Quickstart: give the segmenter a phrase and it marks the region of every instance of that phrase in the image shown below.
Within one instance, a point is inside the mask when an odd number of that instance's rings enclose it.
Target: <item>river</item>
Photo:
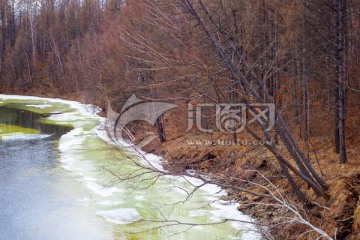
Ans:
[[[184,202],[193,187],[190,183],[196,184],[199,180],[180,177],[161,177],[154,181],[156,175],[152,173],[133,178],[135,173],[143,171],[133,162],[140,163],[144,160],[137,152],[114,146],[107,141],[103,125],[104,119],[95,114],[97,109],[91,106],[65,100],[20,96],[0,95],[0,240],[98,240],[153,239],[187,239],[202,240],[241,239],[247,240],[260,239],[253,224],[247,224],[236,221],[212,225],[225,219],[234,219],[252,222],[253,220],[237,211],[238,204],[221,200],[226,193],[214,185],[207,185],[196,192],[191,198]],[[161,167],[161,158],[154,155],[141,153],[146,160]],[[128,181],[122,181],[123,177],[132,178]]]

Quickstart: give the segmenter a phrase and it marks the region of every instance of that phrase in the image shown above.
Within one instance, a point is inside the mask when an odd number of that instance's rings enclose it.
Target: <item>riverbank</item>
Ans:
[[[227,136],[200,134],[196,132],[184,133],[183,129],[179,128],[177,122],[184,121],[175,114],[170,113],[165,115],[166,128],[168,141],[162,144],[154,142],[146,147],[145,151],[162,155],[167,160],[168,168],[178,173],[184,173],[190,169],[202,174],[226,181],[233,186],[243,187],[251,191],[264,193],[264,189],[247,182],[262,183],[264,174],[275,185],[276,185],[289,200],[300,205],[296,200],[287,182],[284,178],[275,161],[262,147],[256,148],[248,144],[227,146],[220,144],[207,144],[215,139],[225,140],[214,142],[221,143],[229,140]],[[317,171],[327,173],[323,177],[330,186],[329,199],[322,199],[317,197],[308,190],[307,186],[302,185],[302,190],[312,196],[311,201],[317,204],[308,204],[303,207],[310,222],[324,230],[330,235],[337,233],[337,239],[360,239],[360,207],[358,202],[360,191],[360,164],[358,158],[356,145],[349,145],[349,163],[345,165],[338,165],[337,156],[330,147],[331,142],[320,137],[311,138],[316,151],[309,153],[311,161]],[[239,210],[248,215],[256,217],[262,223],[269,226],[276,239],[311,239],[311,235],[298,236],[307,229],[302,225],[287,221],[287,216],[284,212],[282,207],[275,207],[271,206],[274,202],[268,199],[239,191],[230,188],[226,190],[230,193],[229,199],[236,199],[240,204]],[[144,132],[153,130],[146,126],[136,128],[135,135],[140,142],[144,137]],[[60,97],[85,102],[90,100],[80,94],[71,94]],[[249,136],[242,134],[241,140],[248,140]],[[51,96],[45,93],[45,97],[57,97],[57,95]],[[302,144],[303,150],[307,147]],[[262,175],[255,171],[260,171]]]
[[[131,164],[133,160],[125,158],[121,150],[115,150],[99,138],[98,131],[94,131],[94,126],[98,126],[103,119],[93,115],[93,112],[88,112],[88,107],[76,102],[70,102],[59,99],[47,99],[24,96],[1,96],[1,104],[10,107],[32,111],[38,111],[46,114],[55,112],[60,113],[40,120],[44,123],[59,125],[72,125],[74,129],[62,136],[59,143],[60,159],[61,166],[68,172],[73,173],[75,178],[81,182],[98,197],[87,196],[78,200],[83,203],[89,204],[97,209],[100,205],[101,209],[97,211],[98,215],[104,217],[107,221],[115,223],[119,233],[128,232],[130,226],[123,225],[129,223],[129,219],[123,220],[129,214],[132,223],[144,221],[144,232],[132,226],[133,232],[140,232],[135,236],[142,236],[146,239],[158,239],[152,237],[154,233],[149,234],[149,228],[154,227],[151,219],[159,214],[155,211],[160,207],[163,215],[170,209],[168,217],[172,216],[180,221],[187,223],[194,221],[199,222],[199,226],[188,231],[182,230],[186,225],[179,224],[173,227],[165,227],[182,233],[167,239],[190,239],[189,236],[206,237],[214,236],[221,239],[225,236],[236,237],[244,228],[247,230],[253,227],[250,218],[236,211],[237,204],[218,199],[222,196],[226,196],[225,192],[213,185],[205,186],[183,204],[175,204],[186,196],[185,192],[193,190],[187,183],[200,184],[196,179],[185,178],[181,176],[175,178],[163,179],[149,185],[146,180],[131,178],[131,183],[119,181],[118,177],[131,175],[133,171],[140,172],[136,168],[132,170]],[[250,231],[241,233],[246,239],[258,239],[257,235]],[[225,219],[234,219],[230,222],[220,223]],[[142,176],[153,178],[152,173]],[[207,224],[210,222],[219,222],[219,224]],[[99,130],[102,136],[105,130]],[[120,175],[116,176],[109,173],[115,173]],[[124,198],[125,192],[130,192]],[[103,189],[101,186],[108,186]],[[147,154],[142,154],[147,158]],[[161,195],[161,200],[157,197]],[[136,185],[133,189],[132,184]],[[200,231],[204,228],[204,232]],[[165,228],[162,232],[166,232]]]
[[[303,192],[307,193],[310,198],[306,205],[297,200],[289,184],[277,163],[276,159],[261,146],[254,146],[250,136],[243,132],[239,138],[239,144],[228,144],[232,139],[221,134],[208,135],[197,132],[186,132],[182,129],[172,128],[170,123],[178,127],[178,122],[185,121],[176,114],[169,113],[165,115],[166,128],[168,141],[162,144],[156,141],[145,147],[146,151],[162,155],[167,160],[168,168],[177,173],[185,173],[190,169],[204,175],[211,176],[218,181],[219,185],[223,185],[240,187],[256,193],[265,194],[264,187],[264,176],[277,187],[273,191],[279,190],[287,198],[287,202],[297,208],[298,212],[305,216],[309,223],[322,229],[332,237],[338,239],[350,239],[355,240],[360,238],[360,207],[359,203],[360,187],[360,163],[358,159],[358,150],[356,144],[350,145],[348,149],[349,164],[339,165],[337,155],[331,147],[331,142],[321,137],[313,137],[311,140],[316,149],[308,152],[312,164],[329,186],[328,198],[324,199],[316,196],[306,185],[298,181]],[[235,188],[229,187],[225,189],[231,194],[227,199],[235,199],[240,205],[239,210],[245,214],[254,217],[262,225],[268,226],[275,239],[316,239],[315,235],[305,233],[310,229],[303,223],[298,223],[284,206],[274,206],[275,202],[270,199],[239,191]],[[131,129],[140,143],[145,137],[144,133],[153,130],[144,126],[137,126]],[[306,143],[299,141],[302,149],[307,149]],[[280,150],[285,148],[279,145]]]
[[[265,176],[288,198],[288,202],[296,204],[299,208],[299,212],[307,216],[310,222],[325,231],[331,236],[337,235],[337,239],[360,239],[360,225],[360,207],[359,203],[360,185],[360,166],[357,154],[357,147],[349,148],[349,163],[344,166],[339,164],[335,153],[323,143],[323,148],[310,156],[311,162],[316,168],[317,172],[330,173],[322,175],[330,188],[327,199],[319,198],[305,185],[301,185],[301,189],[310,196],[311,203],[304,205],[297,201],[289,185],[278,166],[276,160],[270,155],[259,153],[263,150],[248,151],[246,146],[198,146],[188,146],[184,143],[193,141],[194,138],[211,140],[207,137],[189,134],[164,144],[165,155],[169,162],[177,168],[186,169],[191,168],[205,174],[213,174],[223,179],[227,176],[236,176],[230,183],[232,186],[243,187],[251,191],[263,194],[266,193],[262,186],[248,185],[248,181],[262,185],[264,181],[263,176]],[[274,207],[275,202],[269,199],[238,191],[234,190],[228,190],[239,203],[245,203],[240,206],[239,210],[259,220],[259,222],[269,226],[275,239],[314,239],[310,236],[298,237],[307,230],[303,225],[292,222],[284,212],[284,207]],[[248,156],[243,155],[246,150]]]
[[[311,150],[302,140],[298,140],[300,146],[308,156],[312,165],[330,187],[326,198],[316,196],[310,188],[299,179],[295,179],[303,192],[310,196],[308,202],[304,204],[298,201],[275,158],[262,144],[254,142],[252,137],[244,132],[238,135],[238,144],[232,144],[232,136],[219,133],[207,134],[192,130],[187,133],[184,125],[187,121],[186,109],[181,109],[165,114],[165,125],[167,136],[167,141],[161,144],[158,140],[145,147],[146,151],[162,155],[167,161],[169,170],[180,174],[191,170],[203,175],[210,176],[227,190],[230,194],[229,199],[234,199],[240,203],[240,211],[257,219],[261,225],[267,225],[275,239],[316,239],[316,234],[309,234],[308,223],[323,230],[334,239],[351,239],[355,240],[360,238],[360,207],[359,203],[360,185],[359,179],[360,175],[360,161],[358,161],[358,148],[356,143],[348,145],[348,154],[349,162],[343,166],[339,164],[337,155],[332,147],[331,141],[321,136],[311,137]],[[146,132],[154,131],[151,127],[135,125],[130,128],[139,143],[146,137]],[[269,193],[263,187],[270,188],[276,194],[278,190],[286,199],[286,204],[278,205],[274,200],[260,196]],[[285,205],[290,205],[309,221],[300,223],[298,219],[291,214]],[[287,159],[291,159],[284,146],[279,143],[278,147]],[[240,188],[254,193],[240,191]]]

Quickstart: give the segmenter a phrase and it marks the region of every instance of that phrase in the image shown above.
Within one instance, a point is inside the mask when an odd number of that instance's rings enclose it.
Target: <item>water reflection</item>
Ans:
[[[50,116],[19,109],[26,106],[10,104],[4,107],[0,107],[0,216],[0,240],[14,240],[18,239],[31,240],[104,240],[113,239],[112,228],[106,221],[95,216],[95,209],[82,203],[79,199],[92,199],[87,190],[81,183],[75,180],[73,174],[62,169],[59,164],[56,144],[61,136],[71,130],[71,127],[51,125],[38,122],[43,118]],[[38,132],[54,137],[28,140],[20,139],[9,141],[1,141],[1,134],[10,134],[23,131],[30,133]]]
[[[50,116],[50,114],[40,114],[16,108],[12,108],[15,106],[8,106],[0,107],[0,118],[1,130],[6,133],[11,131],[12,126],[19,126],[25,128],[38,130],[42,134],[53,135],[57,137],[61,137],[64,134],[73,129],[68,126],[64,126],[45,124],[38,121],[41,119],[46,118]]]

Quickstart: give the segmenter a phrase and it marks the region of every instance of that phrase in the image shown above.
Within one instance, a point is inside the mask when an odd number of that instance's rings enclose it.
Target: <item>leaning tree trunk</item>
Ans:
[[[204,5],[201,0],[199,1],[200,11],[196,10],[194,6],[190,0],[184,0],[184,6],[189,13],[193,16],[209,39],[212,44],[231,74],[233,78],[236,82],[240,90],[247,96],[248,101],[251,107],[252,97],[258,103],[275,103],[274,98],[270,95],[269,90],[262,82],[255,73],[244,58],[242,54],[227,37],[223,30],[219,28],[219,24],[214,20]],[[326,196],[325,192],[328,188],[325,182],[319,176],[313,168],[309,161],[303,153],[290,131],[281,114],[276,109],[276,114],[277,120],[275,126],[276,133],[280,136],[288,151],[296,163],[296,167],[286,160],[278,150],[274,144],[267,144],[266,146],[274,155],[280,164],[289,182],[299,199],[304,200],[305,198],[303,194],[291,175],[288,170],[290,170],[309,185],[313,189],[316,194]],[[264,137],[263,139],[248,127],[246,128],[250,134],[259,139],[272,140],[264,125],[259,122]],[[229,47],[237,53],[237,58],[248,71],[248,74],[244,74],[243,70],[232,59],[227,50]],[[253,79],[257,85],[257,89],[249,83],[249,78]],[[215,32],[220,33],[223,39],[221,42]],[[202,10],[207,20],[199,15]],[[206,24],[210,21],[210,27]],[[263,92],[264,97],[260,96]]]

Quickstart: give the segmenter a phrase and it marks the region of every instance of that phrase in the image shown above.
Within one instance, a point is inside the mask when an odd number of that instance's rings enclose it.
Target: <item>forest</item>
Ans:
[[[133,94],[144,100],[174,103],[180,107],[161,116],[153,129],[147,125],[129,127],[136,139],[143,139],[146,131],[155,131],[159,138],[144,149],[162,155],[169,161],[168,168],[177,173],[193,168],[202,173],[214,175],[214,181],[230,191],[233,198],[250,204],[241,210],[258,218],[262,216],[262,211],[281,211],[269,205],[285,204],[264,186],[269,184],[302,208],[308,223],[285,221],[274,214],[267,215],[262,221],[271,228],[277,239],[316,239],[319,233],[316,229],[323,229],[327,234],[319,234],[326,239],[360,239],[360,233],[360,162],[358,158],[360,139],[358,132],[360,124],[360,2],[355,0],[96,0],[0,0],[0,93],[35,95],[73,99],[97,105],[107,112],[109,103],[117,112]],[[193,128],[187,130],[189,105],[224,104],[247,104],[253,114],[260,105],[273,104],[275,121],[272,130],[268,131],[267,122],[257,121],[246,125],[241,132],[219,132],[215,113],[206,108],[200,115],[205,131]],[[240,143],[248,140],[266,143],[261,145]],[[222,147],[218,139],[232,143]]]

